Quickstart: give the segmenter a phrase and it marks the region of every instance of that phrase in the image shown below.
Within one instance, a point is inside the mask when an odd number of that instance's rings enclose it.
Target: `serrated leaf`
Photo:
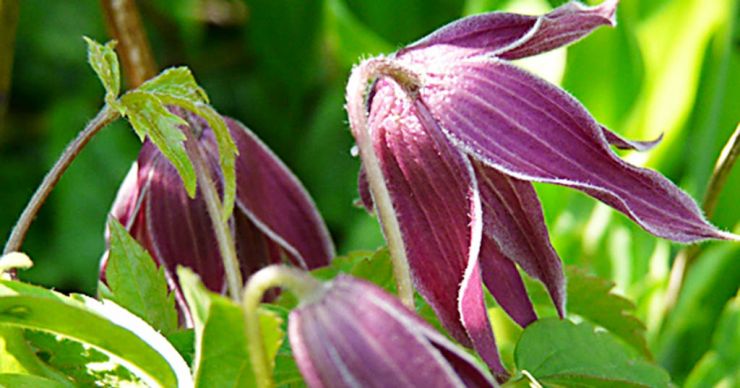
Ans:
[[[106,279],[114,301],[143,319],[166,336],[178,329],[178,315],[175,307],[174,294],[168,292],[168,285],[162,268],[157,269],[154,261],[148,253],[125,229],[117,220],[110,218],[108,224],[110,235],[110,254],[107,264]]]
[[[127,117],[142,142],[145,137],[149,138],[173,165],[179,173],[188,194],[192,199],[195,195],[197,179],[193,165],[185,149],[184,143],[186,136],[179,127],[188,125],[185,120],[170,112],[159,98],[153,94],[144,92],[133,91],[124,95],[120,100],[122,114]]]
[[[248,353],[244,327],[244,318],[242,310],[239,305],[229,299],[206,290],[198,276],[188,269],[180,267],[178,271],[178,277],[195,322],[195,348],[194,373],[197,386],[255,386],[255,380]],[[268,357],[274,362],[275,357],[284,337],[284,333],[281,329],[283,322],[278,315],[271,311],[260,309],[260,326]]]
[[[64,376],[50,368],[39,359],[24,338],[23,330],[16,327],[4,326],[0,326],[0,373],[12,373],[31,374],[53,379],[59,382],[65,382]]]
[[[645,325],[631,313],[636,307],[630,300],[611,292],[614,286],[613,282],[589,274],[584,270],[574,266],[566,266],[567,284],[568,312],[576,314],[599,326],[603,327],[639,351],[648,358],[653,358],[645,340]]]
[[[191,384],[192,380],[188,367],[173,347],[158,333],[139,318],[110,301],[101,302],[82,295],[67,296],[53,291],[15,281],[0,281],[0,324],[42,331],[58,335],[93,347],[109,356],[114,357],[140,378],[150,385],[166,387]]]
[[[39,358],[43,359],[46,364],[68,377],[65,381],[71,386],[94,386],[102,383],[106,386],[120,386],[124,383],[128,386],[143,386],[143,382],[120,364],[112,360],[106,355],[89,346],[85,346],[81,343],[73,341],[48,333],[37,331],[27,330],[25,336],[26,340],[34,349]]]
[[[533,323],[525,329],[515,349],[515,360],[518,370],[527,372],[540,382],[554,386],[589,386],[652,387],[668,387],[670,382],[668,374],[658,367],[633,356],[607,332],[598,332],[588,323],[575,324],[569,321],[555,318],[544,318]]]
[[[87,37],[83,37],[88,46],[88,62],[95,72],[106,90],[105,100],[107,104],[113,105],[120,92],[120,72],[118,59],[114,49],[116,45],[116,41],[110,41],[103,45]]]
[[[194,102],[200,102],[209,103],[208,98],[206,93],[196,82],[190,70],[186,67],[176,67],[166,69],[158,75],[139,86],[137,91],[169,96],[185,99]]]

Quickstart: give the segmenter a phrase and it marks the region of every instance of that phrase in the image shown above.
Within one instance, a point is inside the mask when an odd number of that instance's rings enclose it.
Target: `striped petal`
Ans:
[[[424,108],[413,104],[394,82],[382,78],[376,85],[376,92],[372,101],[368,125],[374,146],[400,227],[407,257],[417,290],[428,301],[449,333],[462,344],[475,347],[493,370],[502,371],[481,291],[481,282],[473,268],[476,264],[481,232],[481,217],[471,216],[471,210],[476,207],[479,215],[480,208],[474,174],[468,160],[449,143]]]
[[[491,240],[489,244],[484,243],[492,258],[490,260],[499,262],[512,261],[518,264],[531,276],[541,281],[546,287],[560,315],[564,316],[565,306],[565,281],[561,261],[551,244],[540,202],[531,183],[516,179],[478,162],[474,162],[477,177],[479,184],[483,206],[484,224],[484,234]],[[511,314],[520,324],[526,325],[531,317],[528,310],[531,306],[527,306],[526,291],[521,290],[521,279],[513,274],[507,278],[512,282],[509,292],[520,302],[516,306],[517,315]],[[506,264],[499,264],[498,268],[507,268]],[[518,273],[514,267],[513,272]]]
[[[598,6],[588,7],[576,2],[570,2],[542,16],[532,16],[500,12],[495,12],[463,18],[439,29],[421,40],[397,52],[397,58],[411,62],[430,64],[441,63],[450,63],[456,60],[479,55],[493,55],[508,59],[514,59],[534,55],[566,45],[578,40],[589,34],[594,29],[603,25],[615,25],[616,0],[607,0]]]
[[[643,152],[650,150],[659,144],[663,137],[662,133],[657,139],[650,141],[637,141],[626,139],[615,133],[603,126],[600,127],[608,143],[619,149],[626,150],[631,150]]]
[[[289,318],[289,336],[296,361],[308,386],[315,387],[492,387],[493,383],[469,356],[448,341],[396,299],[373,284],[341,275],[330,283],[324,296],[318,301],[303,305],[292,311]]]
[[[452,64],[439,73],[427,72],[421,95],[436,119],[458,147],[487,165],[519,179],[559,184],[581,190],[624,213],[652,234],[679,242],[690,243],[708,239],[737,239],[739,237],[719,230],[707,222],[692,199],[659,173],[627,164],[612,152],[599,126],[581,104],[569,95],[556,87],[507,63],[487,58],[476,58]]]
[[[306,269],[313,269],[328,264],[334,255],[334,247],[327,228],[320,216],[315,205],[303,186],[288,168],[245,126],[234,120],[225,117],[227,125],[239,151],[239,155],[236,161],[237,187],[237,208],[242,212],[266,235],[280,246],[296,264]],[[212,131],[208,128],[203,134],[202,141],[209,151],[209,155],[215,162],[218,154]]]

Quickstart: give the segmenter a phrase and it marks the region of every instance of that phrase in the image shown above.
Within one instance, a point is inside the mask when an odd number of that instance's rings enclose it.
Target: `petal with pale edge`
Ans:
[[[540,202],[531,183],[516,179],[475,161],[474,165],[480,189],[483,207],[484,233],[490,239],[493,246],[486,246],[486,251],[491,253],[494,261],[512,261],[518,264],[529,274],[542,282],[546,287],[560,315],[564,317],[565,305],[565,281],[561,261],[551,244]],[[528,299],[524,300],[518,285],[513,283],[512,292],[517,292],[519,302],[518,307],[526,311]],[[486,256],[481,255],[485,270]],[[525,325],[530,322],[516,320]],[[519,278],[512,275],[511,280]]]
[[[307,383],[313,387],[344,387],[348,386],[391,387],[491,387],[493,383],[470,357],[451,343],[393,297],[373,284],[341,275],[330,283],[324,295],[318,300],[301,306],[291,312],[289,319],[289,336],[295,359]]]
[[[582,38],[601,25],[614,25],[617,0],[608,0],[597,6],[588,7],[576,2],[568,3],[540,17],[500,12],[476,15],[461,19],[441,28],[419,41],[399,51],[396,56],[400,59],[418,63],[446,63],[472,56],[490,54],[509,59],[521,58],[557,48]]]
[[[641,151],[642,152],[650,150],[659,144],[663,137],[662,133],[657,139],[650,141],[639,141],[629,140],[622,137],[603,126],[601,126],[602,131],[608,143],[620,149],[627,150]]]
[[[483,163],[518,179],[558,184],[579,189],[624,213],[648,231],[658,236],[679,242],[690,243],[708,239],[738,239],[738,236],[718,230],[704,219],[695,202],[685,193],[660,174],[654,171],[630,165],[618,158],[611,150],[599,126],[581,104],[568,94],[553,85],[507,63],[488,58],[474,58],[452,64],[438,73],[427,73],[420,93],[433,115],[454,144]]]
[[[401,231],[405,250],[417,290],[427,300],[451,335],[464,345],[475,346],[494,370],[501,369],[490,326],[481,294],[469,296],[465,304],[458,306],[458,290],[465,289],[464,285],[470,283],[471,293],[482,286],[479,281],[464,282],[464,276],[471,257],[476,258],[480,240],[480,229],[476,238],[472,224],[481,220],[471,220],[471,199],[478,196],[473,173],[466,157],[453,147],[431,120],[428,112],[420,111],[394,82],[382,78],[377,84],[368,122],[370,134]],[[485,341],[473,338],[489,336],[486,344],[494,347],[478,348]]]
[[[328,231],[312,200],[303,186],[287,167],[245,126],[235,120],[224,118],[239,151],[239,155],[236,161],[237,189],[237,207],[265,234],[280,245],[296,264],[306,269],[312,269],[327,265],[334,255],[334,247]],[[210,156],[215,160],[218,154],[212,131],[208,130],[203,133],[203,142],[208,147]]]

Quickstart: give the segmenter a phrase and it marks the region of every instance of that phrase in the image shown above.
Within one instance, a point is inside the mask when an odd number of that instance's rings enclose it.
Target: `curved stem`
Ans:
[[[375,58],[364,62],[355,68],[350,77],[347,88],[347,108],[350,124],[357,143],[379,219],[389,250],[393,265],[399,299],[409,308],[414,309],[413,288],[405,246],[398,221],[388,189],[385,183],[379,161],[374,149],[369,133],[366,103],[366,99],[369,82],[380,76],[390,76],[404,88],[413,98],[417,91],[419,81],[412,72],[383,58]]]
[[[720,153],[711,176],[703,202],[703,209],[707,218],[711,218],[715,211],[720,195],[730,173],[740,154],[740,124],[739,124]],[[688,271],[695,261],[701,251],[699,246],[694,245],[681,250],[674,261],[671,267],[670,277],[665,300],[665,309],[666,313],[673,309],[677,301]]]
[[[265,351],[264,343],[261,333],[258,310],[265,293],[269,290],[276,287],[283,287],[296,295],[303,303],[312,301],[320,298],[324,290],[323,284],[304,271],[283,265],[272,265],[262,269],[251,276],[244,290],[243,297],[243,305],[245,324],[245,330],[249,355],[258,388],[269,388],[275,385],[270,372],[270,362]]]
[[[142,25],[137,7],[134,0],[100,0],[106,19],[106,23],[110,33],[118,42],[118,48],[129,89],[134,89],[156,74],[157,68]]]
[[[63,153],[52,168],[47,174],[22,213],[12,231],[3,251],[3,254],[18,251],[22,244],[29,228],[40,208],[62,176],[72,162],[90,140],[102,129],[108,124],[118,118],[119,114],[106,105],[67,147]]]
[[[217,241],[220,254],[223,262],[227,283],[227,290],[230,297],[238,303],[241,299],[241,290],[244,284],[236,251],[236,247],[228,221],[222,217],[222,207],[220,198],[209,169],[195,138],[191,132],[186,130],[188,138],[185,143],[186,150],[195,167],[199,189],[204,199]]]

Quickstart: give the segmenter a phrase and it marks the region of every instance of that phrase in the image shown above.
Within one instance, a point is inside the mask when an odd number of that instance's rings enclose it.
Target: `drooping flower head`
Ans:
[[[373,284],[347,276],[341,275],[327,285],[321,297],[302,305],[291,312],[289,318],[289,339],[296,362],[307,384],[311,387],[491,387],[495,384],[487,374],[477,366],[474,360],[392,296]]]
[[[232,119],[223,117],[239,151],[236,161],[237,191],[236,207],[230,223],[234,238],[243,279],[266,265],[287,261],[305,270],[327,265],[334,255],[334,248],[326,227],[309,195],[298,180],[278,158],[247,127]],[[181,311],[188,311],[174,276],[177,265],[188,267],[198,273],[207,287],[215,292],[224,292],[226,285],[223,263],[203,197],[199,189],[194,199],[189,198],[176,169],[153,144],[147,141],[120,189],[111,210],[111,215],[124,225],[132,236],[138,240],[164,269]],[[206,156],[211,175],[218,182],[222,181],[216,141],[212,130],[204,119],[179,109],[176,113],[188,121],[188,142],[195,141]],[[101,265],[101,278],[105,276],[107,254]]]
[[[632,142],[621,138],[597,122],[578,101],[563,90],[509,63],[513,60],[537,54],[577,41],[601,25],[615,25],[616,1],[609,0],[594,8],[571,2],[539,17],[497,12],[466,18],[444,27],[388,57],[370,58],[355,68],[347,87],[347,110],[363,163],[359,184],[361,197],[367,208],[376,210],[391,248],[396,244],[407,262],[417,290],[429,302],[450,334],[464,345],[474,347],[500,378],[506,374],[498,355],[483,299],[483,283],[502,307],[522,327],[537,319],[516,266],[544,283],[561,316],[565,309],[564,278],[560,261],[549,240],[540,204],[531,182],[551,183],[578,189],[625,214],[650,233],[676,242],[691,243],[707,239],[738,239],[709,225],[692,199],[658,172],[626,164],[609,146],[646,150],[656,142]]]

